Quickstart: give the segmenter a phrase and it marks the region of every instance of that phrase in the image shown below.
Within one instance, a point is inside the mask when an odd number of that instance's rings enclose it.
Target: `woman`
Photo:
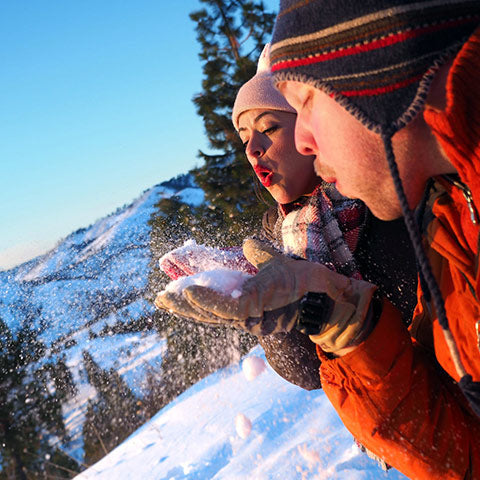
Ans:
[[[247,158],[261,184],[277,202],[277,206],[268,210],[263,217],[263,236],[287,252],[321,263],[336,263],[335,269],[350,276],[357,274],[378,286],[380,291],[402,311],[406,324],[410,321],[415,303],[416,275],[414,256],[403,221],[383,222],[372,216],[362,202],[342,198],[331,185],[324,182],[315,173],[313,166],[314,157],[301,155],[296,149],[294,140],[296,112],[272,84],[269,61],[269,44],[260,57],[256,75],[239,89],[232,112],[232,121],[244,145]],[[259,337],[259,341],[265,351],[267,359],[276,372],[289,381],[303,388],[312,389],[321,387],[318,371],[319,362],[314,345],[307,336],[295,329],[290,332]],[[348,252],[339,253],[340,234],[347,244]],[[398,272],[395,284],[391,280],[391,270]],[[327,246],[321,239],[329,236]],[[348,256],[353,251],[353,258]]]

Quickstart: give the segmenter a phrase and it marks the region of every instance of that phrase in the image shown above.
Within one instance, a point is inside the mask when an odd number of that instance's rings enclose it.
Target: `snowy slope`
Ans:
[[[192,387],[154,417],[108,455],[75,478],[79,480],[141,479],[170,480],[274,480],[308,480],[353,480],[380,479],[399,480],[407,478],[393,469],[386,472],[356,447],[350,434],[344,427],[322,391],[307,392],[286,382],[269,367],[253,380],[248,381],[239,364],[213,374]],[[235,429],[235,419],[239,413],[245,415],[252,423],[251,432],[244,440]],[[248,355],[265,358],[261,347],[257,347]]]
[[[183,176],[179,181],[171,180],[147,190],[134,202],[99,220],[89,227],[74,232],[60,242],[48,253],[7,271],[0,271],[0,316],[14,332],[25,320],[36,326],[44,343],[51,347],[46,353],[54,358],[64,354],[67,365],[72,372],[79,394],[64,406],[64,416],[67,428],[72,438],[71,444],[62,446],[80,462],[83,456],[81,432],[88,400],[95,396],[96,392],[87,382],[83,368],[82,351],[87,350],[103,369],[115,368],[123,377],[135,393],[139,393],[147,366],[158,367],[165,347],[164,340],[155,333],[125,333],[106,336],[97,336],[104,327],[150,317],[154,307],[144,299],[149,274],[150,250],[150,227],[148,223],[156,203],[162,198],[176,195],[184,202],[195,206],[204,201],[203,191],[195,187],[189,176]]]
[[[56,340],[61,336],[70,334],[85,325],[105,316],[109,311],[117,312],[143,295],[148,279],[148,264],[150,260],[149,238],[150,230],[148,223],[156,202],[162,198],[177,195],[184,200],[197,204],[203,201],[203,192],[197,188],[189,188],[179,192],[159,184],[147,191],[131,205],[124,207],[114,214],[100,220],[88,228],[72,233],[48,253],[11,270],[0,273],[0,315],[12,329],[24,319],[28,311],[44,332],[43,340],[48,342]],[[136,307],[138,316],[147,314],[150,307],[141,302]],[[20,302],[24,302],[22,308],[18,308]],[[39,308],[42,315],[36,314]]]

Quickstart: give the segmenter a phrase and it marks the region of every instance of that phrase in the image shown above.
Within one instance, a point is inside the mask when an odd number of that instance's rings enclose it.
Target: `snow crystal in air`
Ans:
[[[319,454],[316,450],[310,449],[308,448],[306,444],[302,444],[298,446],[298,450],[301,456],[310,464],[312,464],[317,463],[321,461]]]

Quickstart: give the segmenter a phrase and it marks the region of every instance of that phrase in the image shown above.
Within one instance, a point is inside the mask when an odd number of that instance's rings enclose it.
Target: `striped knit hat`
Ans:
[[[363,0],[359,1],[339,0],[281,0],[279,14],[276,21],[270,56],[272,74],[276,83],[285,80],[294,80],[310,84],[329,93],[368,128],[379,133],[387,131],[392,133],[407,124],[423,106],[435,69],[458,51],[480,22],[480,2],[476,0],[382,0]]]
[[[480,416],[480,382],[473,382],[471,376],[466,373],[461,362],[457,346],[449,329],[443,299],[422,245],[421,236],[413,214],[409,207],[398,171],[392,146],[392,135],[411,121],[424,106],[430,84],[438,67],[455,55],[480,23],[480,0],[280,0],[280,9],[275,26],[270,56],[271,68],[275,83],[288,80],[307,83],[332,95],[340,104],[369,129],[381,135],[385,148],[386,156],[418,262],[420,278],[427,298],[431,296],[453,360],[461,380],[459,384],[474,411]]]

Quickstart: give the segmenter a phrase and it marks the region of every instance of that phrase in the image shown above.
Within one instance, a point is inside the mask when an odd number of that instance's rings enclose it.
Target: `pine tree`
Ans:
[[[120,375],[112,368],[107,370],[100,367],[88,352],[84,350],[83,355],[84,365],[90,384],[95,388],[97,395],[94,400],[89,400],[83,431],[85,463],[90,464],[96,462],[120,443],[137,428],[141,425],[143,419],[139,412],[139,400],[134,394]]]
[[[2,472],[12,472],[13,476],[21,480],[41,475],[47,470],[52,471],[52,466],[47,466],[47,459],[55,455],[57,459],[61,456],[48,440],[55,435],[61,440],[68,440],[63,421],[61,406],[62,395],[57,393],[51,372],[53,364],[49,361],[41,360],[45,352],[45,346],[38,338],[38,332],[33,328],[35,309],[29,312],[17,332],[12,332],[4,321],[0,319],[0,457]],[[78,471],[78,467],[67,461],[71,469]],[[64,474],[56,470],[60,474]]]
[[[197,184],[205,191],[207,200],[210,204],[210,210],[204,210],[201,214],[209,216],[209,223],[213,223],[218,227],[225,224],[232,236],[238,235],[237,241],[251,232],[258,223],[265,208],[256,197],[253,177],[249,166],[245,158],[244,149],[231,121],[231,112],[236,95],[240,87],[254,75],[258,58],[273,29],[274,14],[265,12],[264,2],[257,0],[200,0],[206,7],[189,15],[196,24],[197,38],[201,46],[200,58],[203,64],[202,92],[193,98],[198,113],[203,119],[209,146],[216,152],[211,154],[200,151],[198,156],[204,160],[204,166],[194,171]]]
[[[77,388],[73,379],[72,373],[65,363],[66,359],[65,353],[61,357],[56,360],[56,363],[50,363],[46,365],[46,367],[54,383],[58,398],[62,401],[69,400],[77,394]]]

